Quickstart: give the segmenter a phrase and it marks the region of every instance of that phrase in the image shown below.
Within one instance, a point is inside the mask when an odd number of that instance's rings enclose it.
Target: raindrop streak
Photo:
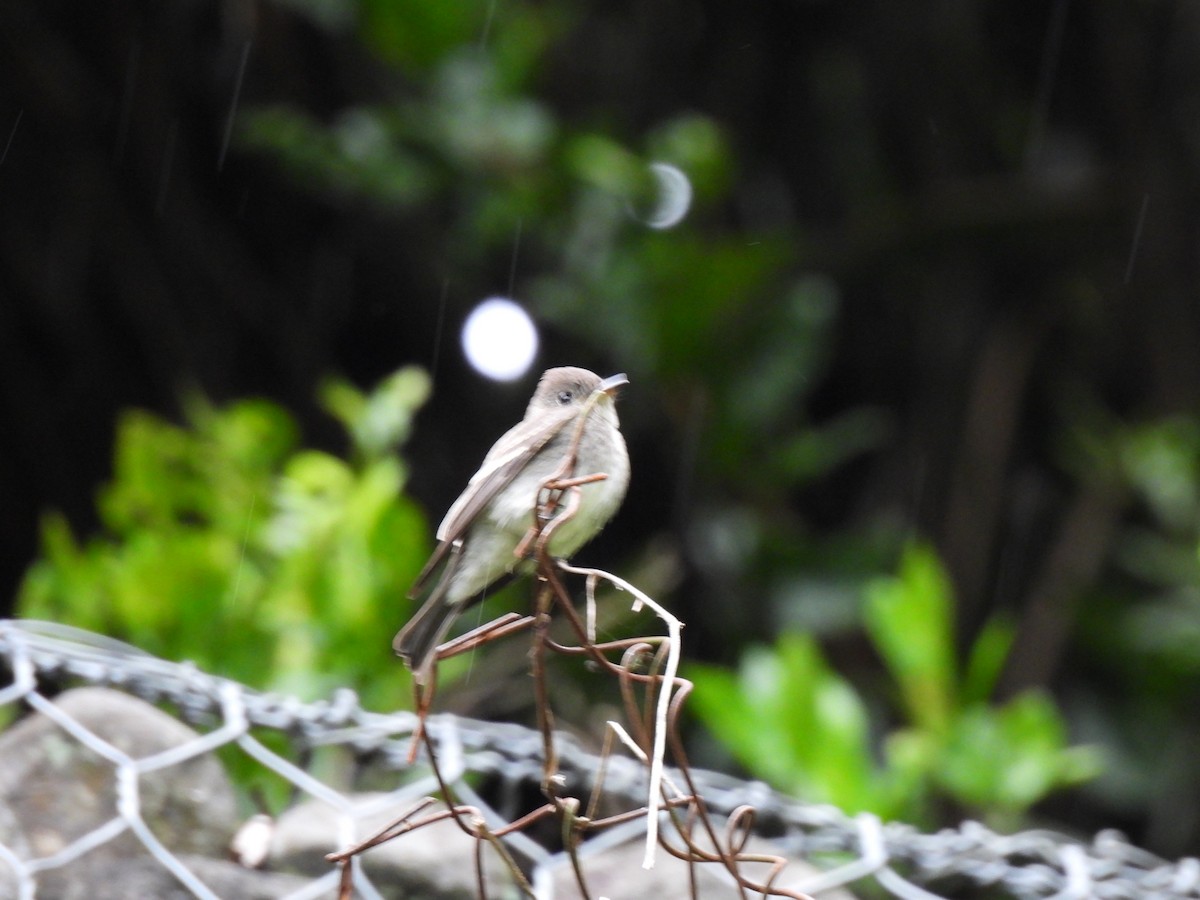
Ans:
[[[228,600],[235,601],[239,599],[240,584],[245,566],[250,531],[257,500],[257,494],[251,494],[250,501],[246,515],[245,527],[240,544],[238,561],[235,571],[235,577]]]
[[[1056,0],[1048,25],[1046,41],[1043,49],[1037,85],[1031,111],[1030,133],[1025,155],[1026,168],[1031,168],[1041,150],[1053,86],[1056,76],[1070,0]]]
[[[221,146],[219,154],[217,170],[222,172],[231,138],[236,112],[239,101],[252,41],[248,40],[244,44],[239,65],[230,106],[226,122]]]
[[[442,290],[439,301],[437,319],[435,324],[434,343],[429,375],[432,382],[436,383],[436,378],[441,349],[449,287],[449,277],[443,280]]]
[[[178,135],[178,119],[173,119],[168,130],[164,152],[163,161],[155,207],[157,215],[161,217],[165,209],[166,200]]]
[[[528,314],[519,306],[508,298],[492,297],[483,301],[469,315],[463,327],[461,338],[464,351],[469,363],[483,375],[497,381],[510,381],[520,377],[528,370],[537,353],[539,340],[536,328]]]
[[[513,297],[515,290],[515,281],[519,251],[522,233],[523,219],[518,218],[516,226],[510,263],[510,267],[508,285],[508,295]]]
[[[15,136],[23,115],[23,108],[18,112],[3,151],[0,155],[0,164],[2,164],[6,158]]]
[[[1150,197],[1149,193],[1145,193],[1142,202],[1136,224],[1126,268],[1124,279],[1124,284],[1128,285],[1130,283],[1135,260],[1138,251],[1148,209]]]
[[[495,12],[495,0],[489,0],[487,7],[486,17],[482,30],[479,44],[480,50],[485,49],[489,38]]]

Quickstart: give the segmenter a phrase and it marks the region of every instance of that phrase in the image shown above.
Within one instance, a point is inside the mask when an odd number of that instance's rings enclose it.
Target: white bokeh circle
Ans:
[[[470,365],[486,377],[499,381],[510,381],[521,377],[531,366],[536,356],[539,342],[536,326],[522,307],[507,298],[491,297],[483,301],[468,315],[462,330],[461,339],[464,352]]]

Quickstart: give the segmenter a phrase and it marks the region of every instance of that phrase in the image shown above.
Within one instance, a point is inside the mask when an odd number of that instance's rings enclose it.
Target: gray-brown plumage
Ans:
[[[543,484],[560,469],[582,417],[586,414],[572,478],[604,472],[606,479],[580,486],[580,505],[574,515],[553,530],[548,548],[555,557],[568,558],[597,533],[617,511],[624,497],[631,470],[615,407],[615,391],[628,381],[623,374],[603,380],[585,368],[563,367],[544,372],[522,419],[492,446],[481,466],[445,516],[437,532],[438,544],[409,593],[410,598],[423,594],[434,571],[443,570],[424,604],[394,639],[393,646],[421,683],[427,681],[436,649],[459,614],[498,581],[532,568],[532,561],[516,559],[514,552],[531,525],[534,507]]]

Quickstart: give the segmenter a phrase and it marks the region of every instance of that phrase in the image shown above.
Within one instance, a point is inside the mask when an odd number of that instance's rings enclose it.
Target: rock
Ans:
[[[466,900],[478,897],[475,881],[475,841],[448,819],[405,833],[361,855],[363,869],[383,896],[390,898],[420,897],[424,900]],[[659,848],[654,869],[642,869],[643,840],[633,839],[614,847],[582,856],[589,897],[616,900],[692,900],[688,865]],[[288,811],[278,820],[267,864],[270,868],[320,874],[327,871],[323,858],[339,842],[339,814],[328,804],[311,800]],[[384,793],[352,797],[355,840],[372,835],[410,809],[412,804],[397,803]],[[696,865],[697,895],[702,898],[738,897],[731,878],[718,863]],[[517,897],[512,878],[491,848],[485,849],[485,876],[489,897]],[[556,900],[581,898],[569,860],[560,853],[548,873]],[[817,870],[803,860],[791,860],[775,881],[776,886],[795,888]],[[782,855],[777,847],[765,839],[751,838],[744,853]],[[741,870],[747,877],[765,879],[769,873],[768,864],[743,862]],[[823,893],[820,900],[854,900],[853,895],[841,889]],[[418,819],[445,808],[440,803],[421,812]],[[672,845],[682,846],[677,836]]]
[[[20,721],[0,737],[0,844],[19,860],[43,859],[67,848],[81,837],[110,824],[124,829],[63,865],[37,873],[37,896],[68,900],[122,900],[130,897],[186,900],[194,895],[134,834],[118,807],[117,788],[119,764],[42,713]],[[136,814],[167,849],[217,897],[245,900],[271,900],[312,889],[312,879],[328,876],[328,890],[303,895],[335,900],[337,867],[325,860],[328,853],[371,836],[414,807],[391,793],[349,796],[345,810],[312,799],[295,806],[274,822],[258,816],[242,834],[242,858],[257,858],[265,846],[267,872],[241,866],[225,858],[237,828],[234,790],[217,759],[208,752],[139,776]],[[431,900],[474,900],[478,842],[447,818],[402,834],[360,855],[363,873],[383,897]],[[133,760],[145,759],[195,741],[199,735],[169,715],[129,695],[102,688],[82,688],[62,694],[55,706],[67,719]],[[660,849],[654,869],[642,870],[643,842],[634,839],[598,852],[580,854],[590,897],[617,900],[689,900],[693,896],[688,865]],[[491,846],[482,848],[488,897],[519,897],[512,874]],[[729,877],[720,864],[697,864],[697,897],[738,896]],[[537,874],[553,881],[555,898],[580,897],[569,860],[561,854]],[[774,885],[796,888],[813,870],[798,859],[785,868]],[[16,896],[19,884],[0,853],[0,897]],[[749,878],[766,879],[768,865],[746,862],[741,869]],[[754,837],[745,852],[777,854],[771,843]],[[426,819],[445,808],[439,804],[422,809],[412,820]],[[845,890],[823,893],[821,900],[853,900]]]
[[[364,871],[383,896],[391,898],[419,897],[428,900],[473,900],[477,898],[475,857],[476,842],[448,818],[410,831],[365,852],[361,858]],[[325,855],[342,847],[341,815],[328,803],[312,800],[291,809],[278,818],[266,867],[315,875],[329,871],[331,864],[325,861]],[[408,811],[412,803],[398,803],[385,794],[364,794],[352,796],[355,842],[371,836]],[[507,889],[513,879],[490,847],[485,852],[485,877],[490,896],[508,896]],[[417,819],[446,808],[440,803],[421,812]]]
[[[638,900],[649,897],[659,900],[690,900],[694,895],[703,898],[731,898],[739,896],[731,876],[720,863],[699,863],[695,864],[696,894],[692,893],[688,863],[673,856],[661,848],[657,848],[654,867],[648,870],[642,867],[645,845],[643,837],[594,854],[582,853],[581,860],[589,896],[620,900]],[[553,872],[554,896],[557,900],[576,900],[582,896],[569,860],[561,854]],[[805,860],[789,860],[773,883],[774,887],[798,890],[803,881],[818,871]],[[784,855],[769,841],[753,836],[742,853],[775,856]],[[745,862],[738,868],[744,877],[763,882],[770,874],[770,864]],[[820,900],[855,900],[855,896],[844,890],[833,890],[821,893]],[[697,834],[695,840],[701,847],[712,848],[710,842]],[[683,844],[676,834],[670,837],[672,846],[682,850]],[[723,823],[717,823],[718,835],[723,834]],[[748,890],[745,894],[756,897],[762,895]]]
[[[129,900],[133,898],[160,900],[194,900],[194,894],[157,860],[145,855],[131,859],[117,859],[101,856],[94,859],[90,854],[68,868],[53,871],[39,881],[38,897],[52,897],[58,900]],[[184,855],[179,860],[217,896],[229,900],[274,900],[296,893],[312,881],[300,876],[251,870],[229,861]],[[319,895],[312,895],[314,900],[336,900],[336,886]]]
[[[26,847],[22,851],[6,840],[5,844],[20,856],[42,858],[58,853],[78,838],[121,816],[117,806],[118,765],[82,742],[43,713],[23,719],[0,736],[0,806],[7,807],[23,832]],[[137,812],[157,839],[172,852],[223,857],[237,824],[235,793],[219,762],[207,753],[139,776]],[[132,759],[142,759],[193,741],[200,735],[166,713],[135,697],[106,688],[88,687],[68,691],[56,700],[55,706],[78,725]],[[89,866],[145,855],[148,851],[128,829],[63,868],[39,876],[39,884],[58,876],[73,882],[72,870],[86,859]]]
[[[10,808],[0,802],[0,844],[21,860],[30,858],[32,854],[15,814]],[[4,856],[0,854],[0,898],[18,896],[18,881],[16,873],[7,862]],[[0,767],[3,767],[3,756],[0,756]]]

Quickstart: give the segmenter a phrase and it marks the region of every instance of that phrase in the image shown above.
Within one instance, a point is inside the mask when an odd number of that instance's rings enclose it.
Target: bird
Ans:
[[[413,673],[418,685],[430,681],[436,652],[457,617],[495,585],[536,567],[528,553],[520,560],[515,553],[529,532],[543,486],[554,476],[564,477],[561,469],[579,431],[575,464],[565,475],[574,479],[601,473],[605,478],[578,486],[578,507],[572,516],[553,527],[547,547],[552,557],[569,558],[602,529],[621,506],[629,483],[630,465],[615,406],[616,392],[629,381],[623,373],[603,379],[585,368],[559,367],[544,371],[520,422],[503,434],[488,451],[481,465],[445,515],[436,533],[438,544],[407,595],[411,600],[423,595],[439,566],[442,571],[421,607],[396,635],[392,647]],[[561,515],[565,502],[554,511]]]

